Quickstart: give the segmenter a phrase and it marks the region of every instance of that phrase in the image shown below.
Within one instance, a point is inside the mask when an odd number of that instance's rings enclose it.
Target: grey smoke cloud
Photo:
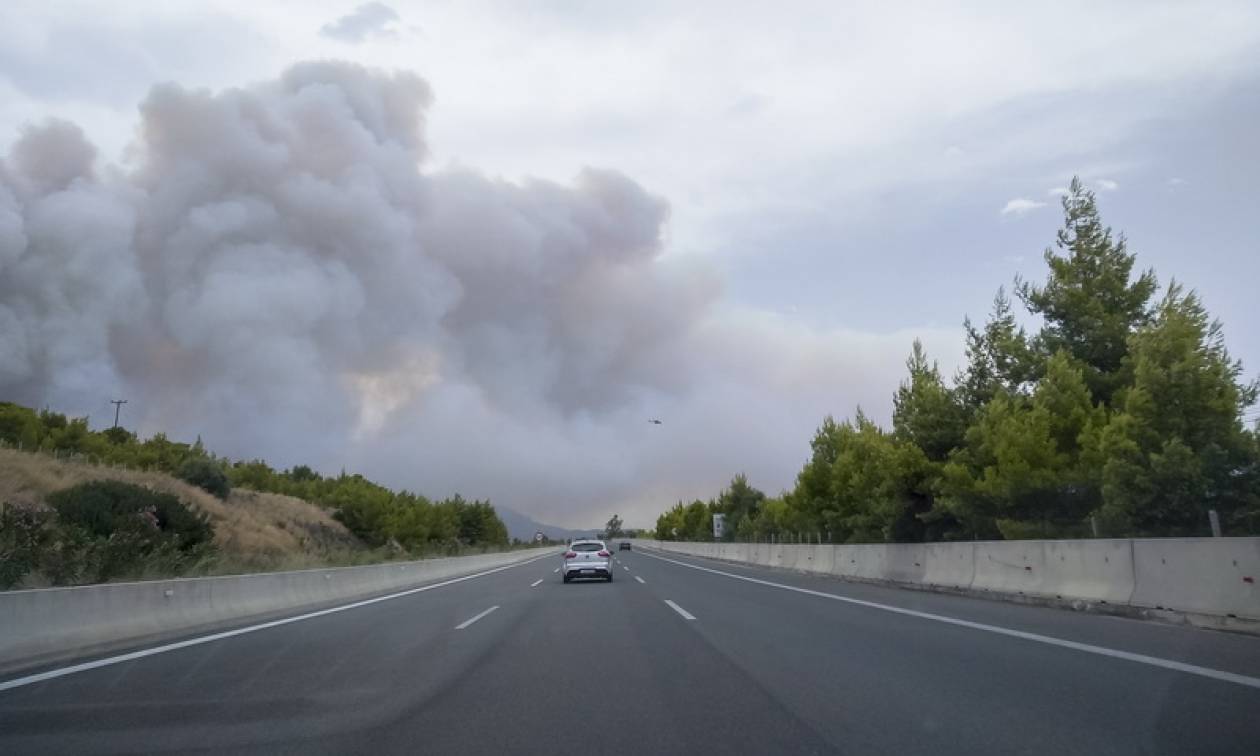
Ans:
[[[595,525],[617,509],[639,521],[679,496],[707,494],[742,468],[771,490],[788,483],[822,414],[885,403],[913,335],[956,350],[953,331],[901,334],[806,333],[762,312],[726,312],[713,271],[663,254],[670,206],[619,172],[587,168],[570,183],[499,181],[467,169],[425,171],[424,117],[433,96],[418,76],[328,61],[296,64],[274,81],[216,92],[159,84],[141,104],[138,135],[127,166],[98,167],[93,147],[75,125],[55,120],[28,128],[0,165],[0,398],[89,412],[114,395],[127,396],[134,428],[184,437],[201,434],[211,448],[235,457],[263,457],[281,466],[308,462],[331,472],[344,465],[396,485],[439,495],[458,490],[568,525]],[[667,418],[660,429],[645,422],[656,414]]]

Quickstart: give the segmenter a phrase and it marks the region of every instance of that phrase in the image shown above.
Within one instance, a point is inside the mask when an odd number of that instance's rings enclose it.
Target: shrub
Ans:
[[[51,513],[47,510],[10,504],[0,504],[0,590],[6,590],[18,585],[25,576],[39,567],[40,557],[53,537],[50,528]]]
[[[220,465],[206,457],[192,456],[183,461],[176,472],[177,477],[208,492],[221,499],[226,499],[231,490],[231,484],[227,475]]]
[[[109,443],[118,446],[136,441],[136,436],[122,427],[112,427],[101,432],[101,433]]]
[[[58,527],[51,543],[44,549],[40,567],[54,583],[63,584],[87,579],[101,581],[136,571],[158,559],[177,569],[211,548],[213,529],[205,516],[191,510],[175,496],[116,481],[89,481],[48,496],[48,502],[58,515]]]
[[[132,530],[135,522],[143,526],[140,530],[154,532],[175,538],[184,549],[209,541],[213,536],[213,529],[205,516],[191,510],[174,495],[153,491],[137,485],[117,481],[100,480],[87,482],[50,494],[48,502],[58,514],[61,524],[81,527],[96,537],[108,537],[120,531]]]

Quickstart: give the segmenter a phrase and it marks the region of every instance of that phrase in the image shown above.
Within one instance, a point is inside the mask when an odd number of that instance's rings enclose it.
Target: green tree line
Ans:
[[[278,471],[262,460],[232,461],[206,452],[199,438],[194,444],[173,441],[160,433],[143,440],[121,427],[92,432],[86,418],[71,418],[49,410],[37,411],[11,403],[0,402],[0,443],[26,450],[80,457],[98,463],[164,472],[180,477],[224,499],[234,486],[298,497],[332,510],[335,517],[369,546],[395,546],[412,553],[465,546],[507,546],[508,531],[489,501],[469,501],[458,495],[435,501],[408,491],[394,491],[354,473],[324,476],[304,465]]]
[[[894,395],[891,429],[879,426],[859,409],[851,419],[825,418],[812,439],[811,452],[792,489],[773,499],[751,487],[741,474],[715,500],[678,504],[658,517],[655,536],[662,539],[712,540],[711,515],[725,514],[727,539],[747,540],[791,533],[823,534],[837,542],[917,542],[937,540],[1208,535],[1210,509],[1217,512],[1227,535],[1260,534],[1260,424],[1245,427],[1245,411],[1257,402],[1258,382],[1244,380],[1242,366],[1227,353],[1221,324],[1210,316],[1196,294],[1175,281],[1161,288],[1152,269],[1134,273],[1135,255],[1102,223],[1094,195],[1075,179],[1063,200],[1064,224],[1044,258],[1050,271],[1042,284],[1015,279],[1014,296],[1040,328],[1031,334],[1018,323],[1013,300],[1000,288],[984,325],[965,320],[965,365],[948,381],[917,340],[913,345],[904,379]]]

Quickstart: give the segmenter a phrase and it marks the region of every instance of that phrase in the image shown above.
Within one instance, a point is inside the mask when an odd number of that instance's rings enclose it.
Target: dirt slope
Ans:
[[[371,557],[366,547],[324,509],[303,500],[281,495],[237,489],[224,501],[167,474],[120,469],[55,459],[44,455],[0,449],[0,502],[42,504],[48,494],[84,481],[107,479],[142,485],[151,489],[175,495],[192,506],[208,514],[215,529],[215,540],[222,558],[210,569],[215,572],[234,572],[254,570],[289,569],[366,561]]]

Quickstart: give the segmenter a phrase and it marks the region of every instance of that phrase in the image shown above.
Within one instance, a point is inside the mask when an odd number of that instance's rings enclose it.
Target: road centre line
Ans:
[[[688,620],[695,620],[696,617],[680,607],[680,606],[673,601],[665,598],[664,602],[685,619]]]
[[[532,559],[387,595],[359,601],[344,605],[194,638],[42,672],[0,682],[0,692],[95,669],[220,640],[350,610],[423,592],[477,578],[534,562],[553,555],[547,554]]]
[[[499,608],[499,606],[495,605],[481,612],[455,627],[456,630],[462,630],[490,614]]]
[[[893,613],[1021,639],[1170,670],[1260,689],[1260,678],[1243,675],[1181,662],[1072,641],[1049,636],[913,610],[769,581],[714,569],[642,552],[645,556],[692,569],[747,582]]]

